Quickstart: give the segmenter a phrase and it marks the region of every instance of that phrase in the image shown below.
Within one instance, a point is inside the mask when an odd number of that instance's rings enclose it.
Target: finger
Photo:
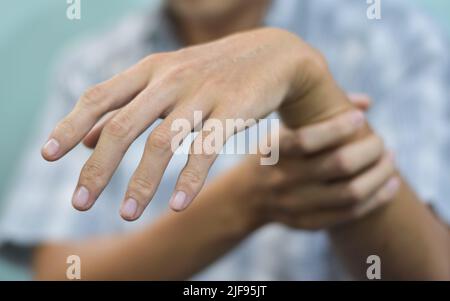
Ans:
[[[213,113],[205,123],[203,128],[192,144],[191,151],[187,163],[180,174],[175,189],[175,191],[169,202],[172,210],[177,211],[183,211],[189,206],[201,190],[207,178],[209,170],[228,139],[236,132],[242,131],[245,127],[240,128],[226,129],[225,124],[225,118],[221,115]]]
[[[321,155],[317,158],[313,158],[307,163],[311,171],[312,171],[310,176],[315,179],[324,181],[333,180],[344,179],[359,173],[368,167],[380,160],[384,153],[384,144],[381,138],[375,135],[371,135],[363,139],[353,142],[338,149],[330,154],[328,153]]]
[[[297,226],[307,230],[314,230],[327,229],[343,225],[350,222],[363,218],[373,212],[377,209],[390,202],[398,191],[400,186],[400,181],[397,177],[393,177],[371,198],[365,203],[359,204],[355,206],[333,210],[323,211],[318,211],[311,214],[307,214],[301,219],[297,221]]]
[[[185,138],[197,125],[203,121],[203,113],[199,116],[193,112],[205,112],[206,116],[210,113],[208,108],[199,108],[189,104],[182,107],[177,108],[149,135],[144,152],[140,162],[129,183],[127,191],[123,202],[120,211],[121,216],[126,220],[131,221],[138,219],[150,202],[154,195],[166,168],[175,151]]]
[[[97,85],[87,90],[79,100],[74,108],[53,130],[47,142],[42,149],[42,154],[43,158],[49,161],[54,161],[59,159],[77,145],[103,115],[108,112],[121,107],[132,99],[137,93],[143,89],[147,83],[148,78],[140,66],[135,66],[105,82]]]
[[[384,153],[384,146],[383,141],[377,136],[371,135],[360,140],[356,141],[330,152],[325,152],[314,157],[299,158],[284,163],[283,167],[285,171],[289,175],[284,185],[289,187],[294,183],[305,180],[326,181],[344,179],[354,176],[380,160]],[[298,170],[308,170],[308,173],[299,173]]]
[[[100,119],[84,138],[83,140],[83,144],[87,147],[93,149],[95,148],[100,137],[102,131],[105,126],[119,111],[120,110],[116,110],[108,113]]]
[[[174,98],[176,94],[172,88],[161,89],[157,86],[150,86],[144,90],[132,101],[120,110],[105,126],[94,151],[82,169],[79,179],[76,191],[73,197],[72,202],[74,207],[79,210],[87,210],[92,206],[111,178],[132,142],[144,131],[159,118]]]
[[[329,209],[329,207],[335,208],[340,206],[335,203],[335,197],[331,195],[332,202],[330,199],[330,194],[326,186],[319,184],[312,184],[307,186],[301,187],[282,193],[280,198],[275,204],[274,209],[281,212],[295,214],[300,214],[312,211],[319,209]]]
[[[350,100],[357,108],[366,112],[367,112],[372,104],[371,97],[366,94],[352,93],[351,92],[348,96]]]
[[[279,136],[279,141],[280,155],[292,157],[299,157],[302,153],[302,144],[301,146],[298,140],[297,132],[284,126],[283,125],[280,129]]]
[[[395,165],[393,153],[386,153],[378,164],[361,175],[345,183],[339,183],[331,184],[329,191],[335,195],[340,204],[344,205],[355,205],[366,202],[372,195],[382,187],[385,182],[395,174]]]
[[[297,213],[303,213],[318,210],[324,210],[340,208],[357,205],[364,203],[390,178],[395,171],[394,161],[391,155],[387,154],[376,164],[362,174],[354,178],[344,182],[329,184],[321,184],[311,185],[287,192],[279,198],[279,209],[284,208],[283,210]]]
[[[295,228],[313,231],[336,227],[355,220],[360,219],[393,200],[400,187],[401,183],[400,178],[393,176],[365,203],[361,203],[354,206],[350,206],[333,209],[322,209],[301,213],[290,211],[279,211],[275,213],[274,220]]]
[[[361,218],[365,216],[369,213],[373,211],[377,208],[393,200],[400,187],[401,183],[400,178],[393,176],[377,191],[375,193],[367,202],[348,208],[347,211],[352,219],[356,219]]]
[[[281,137],[284,144],[280,146],[282,146],[282,150],[284,154],[292,153],[297,154],[298,152],[299,145],[296,144],[295,137],[295,131],[290,130],[283,127],[281,131],[280,137]],[[351,102],[360,110],[367,111],[371,104],[371,100],[369,96],[365,94],[350,93],[348,96]],[[358,120],[359,116],[356,116],[356,120]],[[307,140],[304,144],[308,144]],[[301,144],[300,147],[301,150]]]
[[[296,131],[296,136],[293,140],[287,139],[281,139],[280,152],[284,155],[299,156],[297,155],[312,154],[321,151],[339,144],[343,142],[355,134],[361,129],[365,122],[365,115],[360,111],[352,111],[340,115],[331,119],[314,125],[308,126]]]

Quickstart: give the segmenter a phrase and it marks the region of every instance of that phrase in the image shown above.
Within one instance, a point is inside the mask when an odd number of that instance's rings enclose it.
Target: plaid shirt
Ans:
[[[347,91],[368,93],[375,101],[368,117],[376,130],[384,138],[387,145],[396,152],[398,165],[402,173],[423,200],[429,202],[446,222],[450,222],[450,160],[449,44],[432,22],[402,1],[382,1],[382,20],[368,20],[366,15],[367,3],[359,0],[275,0],[266,19],[266,25],[289,29],[322,51],[327,58],[336,79]],[[78,174],[90,151],[80,146],[56,165],[49,165],[40,158],[39,148],[54,124],[71,109],[77,99],[87,87],[106,79],[126,68],[150,53],[173,50],[181,47],[160,7],[129,16],[111,31],[80,41],[65,52],[56,72],[51,94],[43,112],[42,121],[18,170],[16,179],[6,200],[6,207],[0,221],[0,254],[6,256],[30,253],[20,252],[43,242],[85,238],[97,235],[126,232],[150,223],[167,210],[167,202],[185,157],[175,156],[154,199],[141,220],[131,224],[122,221],[117,212],[128,180],[141,157],[146,134],[131,147],[111,182],[92,210],[86,213],[77,213],[69,203]],[[325,234],[290,230],[278,225],[269,225],[255,233],[234,250],[199,275],[194,279],[231,280],[296,280],[349,279],[331,250]],[[240,157],[223,156],[218,159],[211,172],[211,178],[236,163]]]

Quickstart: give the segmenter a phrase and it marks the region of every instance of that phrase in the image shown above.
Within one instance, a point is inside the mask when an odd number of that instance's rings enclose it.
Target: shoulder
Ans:
[[[312,40],[328,38],[333,41],[341,40],[345,41],[351,39],[371,47],[379,46],[375,49],[380,52],[401,48],[409,52],[418,50],[433,53],[445,54],[448,49],[448,37],[423,10],[409,1],[402,0],[380,1],[379,10],[379,19],[372,18],[371,13],[372,7],[377,1],[372,2],[349,0],[338,1],[322,0],[309,1],[308,16]]]
[[[432,71],[433,75],[440,75],[441,79],[445,79],[444,73],[449,63],[448,53],[450,49],[447,34],[435,24],[431,17],[417,6],[408,1],[401,0],[381,1],[380,19],[371,19],[367,16],[370,5],[366,1],[344,0],[340,1],[324,0],[310,0],[305,8],[305,39],[324,53],[337,80],[347,89],[362,89],[368,93],[379,95],[381,91],[386,91],[395,87],[399,82],[403,82],[412,75],[416,77],[423,75],[430,76],[430,72],[425,75],[423,71]]]

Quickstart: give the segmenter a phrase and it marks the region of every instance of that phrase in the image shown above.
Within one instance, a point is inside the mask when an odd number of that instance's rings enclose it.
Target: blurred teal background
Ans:
[[[69,21],[66,16],[67,0],[0,0],[1,7],[0,24],[0,133],[1,137],[0,158],[0,211],[2,198],[7,191],[9,182],[14,174],[14,166],[22,151],[22,146],[29,136],[30,129],[34,126],[35,118],[47,93],[48,79],[55,57],[64,45],[75,37],[105,28],[116,21],[121,16],[134,10],[149,6],[151,2],[157,3],[157,0],[81,0],[82,8],[81,20]],[[27,279],[26,272],[13,267],[0,259],[0,280],[17,279]]]
[[[100,0],[90,1],[82,0],[82,19],[78,21],[69,21],[66,17],[67,0],[0,0],[2,13],[0,17],[0,108],[1,115],[0,126],[1,147],[0,152],[0,209],[2,197],[7,191],[9,181],[14,171],[14,166],[21,153],[22,145],[28,138],[29,130],[33,127],[36,115],[40,108],[41,102],[45,99],[48,76],[55,56],[60,51],[62,46],[73,38],[91,31],[104,28],[128,12],[148,6],[151,2],[155,3],[159,0]],[[450,0],[410,0],[410,2],[423,7],[424,11],[434,16],[437,22],[450,32]],[[27,279],[26,273],[0,260],[0,280],[15,279]]]

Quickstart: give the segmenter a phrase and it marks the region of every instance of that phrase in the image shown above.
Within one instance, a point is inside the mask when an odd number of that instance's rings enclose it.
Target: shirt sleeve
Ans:
[[[442,219],[450,225],[450,88],[450,48],[447,36],[424,14],[404,5],[385,8],[383,19],[379,25],[371,25],[372,29],[369,33],[372,38],[369,43],[372,50],[366,58],[371,61],[367,68],[372,76],[365,76],[363,85],[376,97],[375,104],[370,116],[376,129],[383,137],[389,147],[395,151],[398,165],[403,175],[423,201],[427,202]]]
[[[64,48],[56,60],[55,69],[50,82],[49,97],[43,104],[35,127],[32,131],[31,140],[25,145],[25,149],[14,171],[13,179],[6,195],[2,196],[2,209],[0,217],[0,256],[26,263],[31,251],[35,246],[45,243],[81,240],[93,237],[116,234],[134,230],[155,220],[160,212],[167,209],[166,200],[160,195],[167,195],[171,185],[159,190],[151,204],[153,210],[147,210],[139,221],[132,223],[127,223],[120,218],[119,211],[121,201],[126,189],[126,185],[140,159],[145,139],[135,141],[126,154],[111,180],[91,210],[81,213],[72,208],[71,199],[81,168],[92,152],[81,145],[77,147],[60,160],[53,163],[46,162],[40,157],[41,148],[53,128],[61,118],[70,112],[79,97],[87,88],[105,80],[133,65],[145,55],[154,51],[153,33],[158,31],[157,23],[149,22],[148,12],[128,15],[111,29],[79,37]],[[164,202],[155,202],[161,198]]]
[[[99,202],[91,211],[83,213],[78,212],[72,208],[70,201],[82,166],[90,154],[89,150],[82,146],[76,148],[60,161],[54,163],[50,163],[43,160],[40,154],[40,150],[52,129],[61,118],[71,110],[76,100],[73,94],[69,92],[69,85],[75,82],[73,77],[67,78],[67,68],[60,68],[61,72],[57,72],[55,78],[48,101],[43,105],[36,129],[32,133],[30,143],[24,145],[25,150],[15,170],[8,192],[3,198],[2,214],[0,218],[0,256],[18,263],[28,263],[31,248],[45,242],[75,240],[85,238],[89,236],[109,233],[121,230],[123,225],[117,214],[118,206],[110,200]],[[109,195],[114,194],[115,187],[109,187]],[[80,90],[76,88],[71,91]]]

